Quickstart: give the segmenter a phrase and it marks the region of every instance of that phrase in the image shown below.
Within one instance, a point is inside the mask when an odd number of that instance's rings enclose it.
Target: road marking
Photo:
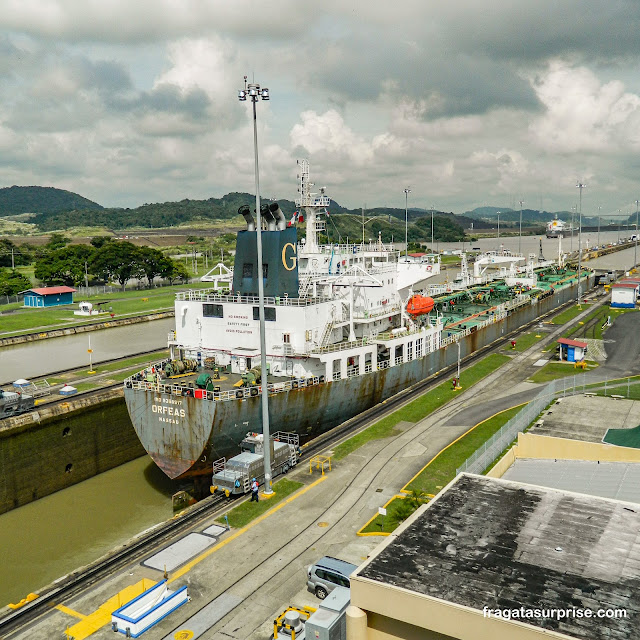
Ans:
[[[87,618],[87,615],[77,612],[65,606],[65,605],[60,604],[55,607],[55,608],[62,612],[72,616],[80,619],[84,619]]]
[[[288,498],[260,516],[244,527],[195,558],[173,573],[167,582],[170,583],[182,577],[202,561],[264,520],[278,511],[285,506],[325,480],[329,476],[323,476],[304,488],[298,491]]]

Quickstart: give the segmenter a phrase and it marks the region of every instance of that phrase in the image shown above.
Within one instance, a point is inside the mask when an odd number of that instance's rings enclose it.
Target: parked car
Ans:
[[[350,588],[350,584],[349,575],[357,569],[356,565],[332,557],[324,556],[314,564],[309,566],[307,571],[308,575],[307,586],[308,590],[314,593],[319,598],[323,600],[334,589],[338,586]]]

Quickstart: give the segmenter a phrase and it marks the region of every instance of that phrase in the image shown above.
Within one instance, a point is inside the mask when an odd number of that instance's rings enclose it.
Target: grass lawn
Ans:
[[[585,310],[585,309],[591,305],[582,303],[584,304],[572,306],[567,309],[553,318],[551,322],[554,324],[564,324],[568,322],[573,319]]]
[[[359,533],[392,533],[399,524],[398,520],[395,516],[397,509],[402,505],[405,498],[400,497],[396,497],[386,505],[387,516],[378,515],[367,524]]]
[[[523,408],[515,407],[500,413],[477,425],[461,438],[450,445],[433,458],[420,474],[413,479],[403,490],[411,491],[415,489],[426,493],[435,495],[449,482],[455,477],[457,468],[515,415]]]
[[[550,362],[537,370],[533,375],[528,378],[528,382],[541,383],[545,383],[557,379],[582,374],[583,370],[580,368],[574,368],[573,363],[557,362]],[[600,365],[593,361],[587,361],[587,371],[595,368]]]
[[[518,337],[516,341],[516,346],[513,351],[521,352],[526,350],[535,344],[544,337],[544,334],[538,334],[536,331],[532,330]],[[504,350],[510,351],[512,350],[510,344],[504,346]]]
[[[240,504],[227,513],[228,521],[230,526],[237,529],[245,526],[254,519],[267,511],[279,502],[293,493],[304,485],[298,482],[292,481],[286,478],[282,478],[273,485],[273,489],[275,494],[272,498],[266,499],[261,499],[258,503],[248,500]],[[217,519],[217,522],[225,524],[225,519],[222,517]]]
[[[563,337],[586,338],[602,339],[604,333],[608,327],[603,330],[602,326],[610,315],[612,323],[623,313],[636,311],[633,309],[612,309],[608,306],[604,306],[595,310],[585,318],[582,325],[577,325],[569,329],[563,333]],[[593,326],[587,329],[583,326],[596,317],[597,319]]]
[[[452,391],[451,384],[448,380],[442,383],[392,414],[382,419],[353,437],[337,446],[334,451],[334,459],[340,460],[363,445],[370,440],[388,437],[396,434],[395,427],[400,421],[417,422],[452,399],[459,391]],[[510,360],[508,356],[501,354],[491,354],[467,369],[462,371],[460,383],[463,389],[472,386]]]

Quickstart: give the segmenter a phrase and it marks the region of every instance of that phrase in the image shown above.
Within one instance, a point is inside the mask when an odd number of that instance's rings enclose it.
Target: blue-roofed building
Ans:
[[[23,291],[24,297],[24,306],[29,307],[47,307],[71,304],[73,303],[73,294],[77,290],[67,286],[56,286],[54,287],[35,288]]]

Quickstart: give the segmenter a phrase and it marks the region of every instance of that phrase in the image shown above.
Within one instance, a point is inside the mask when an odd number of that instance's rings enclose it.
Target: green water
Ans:
[[[34,592],[79,567],[87,564],[142,531],[172,516],[171,497],[176,487],[150,460],[148,455],[101,474],[76,485],[4,514],[0,515],[0,606],[10,602],[17,602],[30,592]]]

